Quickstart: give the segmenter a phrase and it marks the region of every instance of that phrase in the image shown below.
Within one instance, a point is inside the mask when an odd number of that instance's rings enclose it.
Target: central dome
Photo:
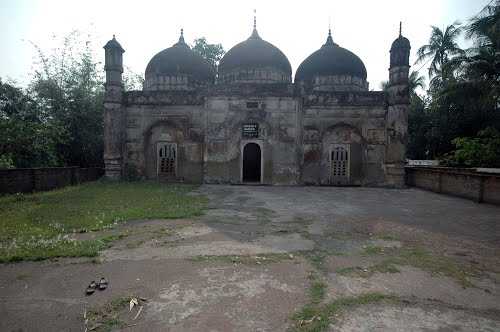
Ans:
[[[220,61],[219,68],[219,83],[290,83],[292,70],[290,63],[286,56],[275,46],[260,37],[254,25],[254,29],[252,35],[246,40],[238,44],[229,50]]]
[[[313,90],[337,90],[341,91],[352,90],[367,90],[368,88],[366,81],[367,73],[365,66],[360,58],[350,51],[334,43],[329,30],[329,32],[326,43],[319,49],[313,53],[302,62],[295,75],[295,83],[301,82],[307,85],[313,86]]]

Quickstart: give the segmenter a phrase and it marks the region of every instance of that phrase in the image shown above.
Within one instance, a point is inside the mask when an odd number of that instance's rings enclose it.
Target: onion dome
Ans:
[[[215,71],[211,64],[200,55],[192,50],[184,41],[183,32],[181,28],[181,34],[178,42],[171,47],[164,50],[158,53],[151,59],[146,68],[144,90],[191,90],[198,87],[213,83],[215,78]]]
[[[304,84],[309,85],[315,90],[341,91],[356,90],[368,90],[368,85],[366,81],[367,73],[365,66],[360,58],[350,51],[333,42],[330,29],[324,45],[304,60],[298,68],[295,77],[295,83],[300,82]]]
[[[275,46],[261,38],[258,33],[256,28],[255,17],[254,20],[254,28],[250,37],[232,48],[224,55],[219,64],[219,83],[290,83],[292,70],[289,61],[282,51]]]
[[[402,24],[400,21],[400,26],[399,35],[397,39],[392,43],[390,51],[390,68],[398,66],[409,66],[409,59],[411,46],[409,40],[402,36]]]

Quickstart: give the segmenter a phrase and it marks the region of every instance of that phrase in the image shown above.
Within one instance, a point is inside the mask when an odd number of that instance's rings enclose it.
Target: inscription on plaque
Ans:
[[[259,125],[255,123],[246,123],[248,124],[243,124],[242,129],[242,137],[247,138],[258,138],[259,134]]]

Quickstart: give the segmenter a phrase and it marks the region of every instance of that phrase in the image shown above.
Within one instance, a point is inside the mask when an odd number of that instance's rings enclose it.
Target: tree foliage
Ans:
[[[0,81],[0,167],[4,168],[17,167],[31,167],[54,166],[58,164],[59,160],[55,152],[58,136],[63,134],[63,129],[56,124],[50,121],[49,115],[41,110],[33,98],[26,92],[10,83]]]
[[[412,98],[409,116],[409,134],[408,157],[413,159],[430,158],[444,158],[449,161],[449,155],[455,155],[455,151],[462,151],[456,156],[463,156],[463,149],[469,150],[473,147],[485,147],[475,140],[485,133],[485,128],[492,127],[487,132],[500,129],[499,94],[500,90],[499,27],[499,1],[493,1],[466,25],[461,27],[456,23],[446,28],[444,32],[433,26],[428,44],[421,47],[417,53],[419,57],[417,62],[429,61],[429,71],[430,84],[425,99]],[[474,46],[461,51],[455,41],[462,31],[466,31],[465,36],[472,39]],[[470,159],[465,163],[464,158],[460,157],[454,163],[471,166],[495,164],[486,162],[480,158]],[[488,160],[499,160],[490,157]],[[463,142],[476,142],[470,144]]]
[[[63,165],[81,166],[102,165],[103,141],[103,110],[104,82],[100,63],[95,60],[92,51],[90,38],[82,40],[81,34],[75,31],[64,38],[62,47],[55,49],[48,54],[37,47],[39,62],[30,85],[29,90],[42,112],[49,114],[51,122],[62,128],[64,135],[60,136],[56,146],[56,154]]]
[[[82,39],[81,33],[75,31],[64,38],[61,46],[46,53],[35,44],[38,57],[30,84],[26,90],[7,83],[0,83],[0,155],[5,164],[18,167],[65,166],[91,166],[102,165],[103,137],[103,94],[104,90],[101,64],[95,61],[90,42]]]
[[[428,71],[430,76],[443,77],[443,66],[449,61],[450,57],[463,54],[464,51],[460,48],[456,40],[462,31],[460,23],[456,22],[454,24],[447,26],[443,32],[440,28],[432,25],[432,31],[429,43],[420,47],[417,52],[418,58],[416,64],[430,59],[430,65]]]
[[[219,62],[222,58],[225,53],[223,46],[220,44],[212,44],[208,43],[205,37],[201,37],[194,40],[194,45],[192,49],[195,52],[199,54],[209,62],[215,69]]]
[[[447,165],[454,166],[465,166],[469,167],[473,166],[486,167],[495,167],[500,165],[500,131],[491,127],[487,127],[486,129],[479,131],[476,137],[471,137],[455,138],[452,142],[456,148],[454,151],[447,155],[444,160]]]

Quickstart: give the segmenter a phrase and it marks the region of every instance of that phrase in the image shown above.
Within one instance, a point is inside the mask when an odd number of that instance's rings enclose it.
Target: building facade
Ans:
[[[402,187],[404,182],[405,143],[407,139],[407,115],[409,104],[408,82],[410,42],[401,35],[393,42],[390,52],[389,84],[386,91],[368,91],[366,67],[358,56],[334,43],[330,31],[325,43],[301,63],[292,82],[292,68],[286,56],[276,47],[260,37],[254,24],[253,32],[249,38],[230,49],[215,68],[195,52],[185,43],[182,31],[178,42],[153,56],[146,69],[143,91],[124,91],[122,79],[124,50],[114,37],[105,46],[106,93],[105,98],[105,171],[108,178],[138,178],[191,183],[255,183],[281,185],[349,185]]]

